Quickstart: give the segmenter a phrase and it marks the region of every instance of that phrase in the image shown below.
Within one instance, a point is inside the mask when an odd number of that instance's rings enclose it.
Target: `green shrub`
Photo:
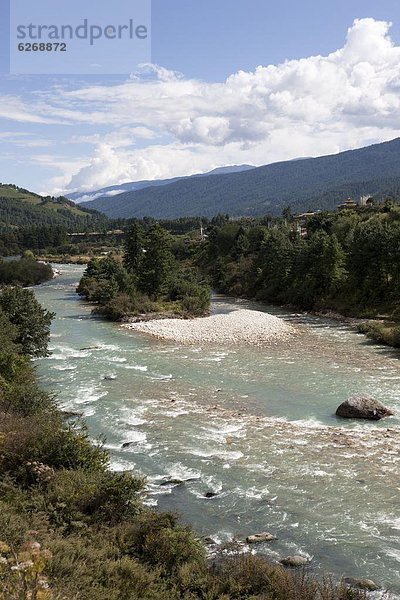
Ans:
[[[40,263],[35,260],[31,252],[31,256],[25,256],[21,260],[16,260],[0,262],[0,284],[7,285],[15,285],[30,286],[39,284],[51,279],[53,276],[53,270],[49,264]]]
[[[179,301],[184,313],[190,316],[201,316],[208,312],[210,304],[211,296],[209,287],[203,284],[198,283],[194,274],[190,271],[182,271],[170,282],[167,297],[171,302]]]
[[[16,477],[21,484],[26,485],[37,482],[41,475],[40,465],[53,469],[84,469],[94,471],[103,471],[108,463],[108,454],[101,446],[93,445],[90,441],[85,427],[78,428],[65,425],[58,415],[49,412],[43,415],[39,414],[28,417],[22,417],[11,414],[3,414],[1,427],[2,435],[0,439],[0,471],[5,474],[11,474]]]
[[[189,529],[184,529],[179,527],[174,529],[166,528],[150,532],[146,537],[143,549],[143,558],[148,564],[162,568],[163,574],[170,575],[175,573],[178,568],[185,564],[197,563],[205,560],[205,553],[204,548]]]
[[[181,301],[181,305],[184,311],[184,313],[191,317],[198,317],[203,316],[208,313],[209,309],[210,300],[210,296],[209,291],[205,290],[200,292],[194,296],[185,296]]]
[[[157,304],[152,301],[146,296],[135,291],[131,291],[131,293],[121,293],[106,303],[96,309],[95,312],[102,315],[108,319],[115,321],[121,320],[127,317],[137,315],[143,313],[149,313],[157,310]]]
[[[49,545],[53,554],[53,558],[48,567],[47,573],[54,589],[63,600],[94,600],[154,600],[158,599],[169,600],[177,600],[181,597],[170,590],[170,584],[161,580],[159,570],[149,568],[137,560],[122,554],[112,535],[113,531],[108,528],[97,532],[92,530],[86,531],[84,535],[74,534],[64,538],[57,538]]]
[[[0,389],[2,390],[3,396],[0,402],[0,407],[7,412],[12,410],[24,416],[28,416],[45,411],[52,411],[53,407],[53,403],[50,397],[38,387],[33,369],[28,359],[17,354],[7,353],[0,353]]]
[[[54,314],[41,307],[32,290],[23,289],[18,287],[6,287],[0,290],[0,307],[10,321],[14,325],[16,332],[15,343],[20,347],[23,354],[32,357],[42,357],[47,355],[47,349],[50,333],[50,327]]]
[[[128,473],[115,473],[108,471],[102,472],[79,470],[60,470],[51,477],[46,490],[46,504],[52,507],[51,518],[57,525],[69,528],[76,522],[100,522],[111,525],[135,516],[139,511],[141,507],[140,499],[143,488],[143,480],[132,476]]]

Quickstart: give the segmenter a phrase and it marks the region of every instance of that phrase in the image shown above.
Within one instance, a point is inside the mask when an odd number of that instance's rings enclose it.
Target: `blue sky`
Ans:
[[[188,77],[195,77],[210,81],[221,81],[231,74],[241,69],[249,71],[260,65],[277,64],[287,59],[307,57],[316,54],[327,54],[342,46],[347,29],[356,18],[373,17],[378,20],[393,21],[394,25],[391,33],[394,40],[400,43],[400,3],[395,0],[343,0],[213,0],[153,0],[153,61],[167,68],[183,72]]]
[[[211,169],[225,164],[242,163],[261,164],[297,157],[329,153],[397,137],[400,133],[400,2],[393,0],[381,0],[379,6],[370,0],[281,1],[243,0],[152,0],[152,63],[159,66],[138,70],[132,65],[133,76],[0,76],[0,181],[11,182],[44,193],[59,193],[81,189],[91,191],[103,186],[131,180],[172,177]],[[3,41],[7,32],[6,2],[1,0],[2,13],[0,37]],[[8,53],[3,46],[0,62],[0,70],[5,71]]]

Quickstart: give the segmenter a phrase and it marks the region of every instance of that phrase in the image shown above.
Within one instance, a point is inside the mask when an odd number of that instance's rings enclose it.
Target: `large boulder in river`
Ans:
[[[302,556],[296,555],[292,556],[289,556],[285,558],[283,558],[280,562],[282,565],[290,567],[298,567],[305,566],[310,562],[308,558]]]
[[[345,577],[341,580],[350,587],[357,588],[362,590],[371,591],[375,591],[380,589],[379,585],[378,585],[373,581],[369,579],[358,579],[351,577]]]
[[[268,532],[262,532],[264,533],[259,533],[252,535],[251,535],[246,538],[246,542],[250,544],[265,542],[269,542],[277,540],[277,538],[270,533]]]
[[[343,418],[367,419],[372,420],[379,420],[385,417],[391,416],[395,413],[380,402],[369,396],[355,395],[350,398],[341,404],[336,411],[336,415]]]

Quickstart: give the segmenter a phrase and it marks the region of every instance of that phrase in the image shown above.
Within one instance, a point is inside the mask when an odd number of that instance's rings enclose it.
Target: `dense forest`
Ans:
[[[307,218],[300,233],[298,221],[287,214],[287,219],[280,223],[272,222],[265,226],[253,221],[226,221],[223,225],[209,227],[207,240],[197,255],[197,262],[209,276],[214,287],[222,292],[236,296],[255,298],[267,303],[288,304],[307,310],[333,310],[345,315],[370,318],[381,317],[383,321],[375,323],[374,327],[365,324],[360,328],[375,338],[395,346],[400,346],[399,304],[400,298],[400,207],[389,202],[380,208],[372,209],[347,210],[337,213],[317,213]]]
[[[68,243],[67,229],[63,226],[41,225],[34,225],[17,228],[10,228],[0,231],[0,256],[12,256],[22,253],[27,250],[38,252],[48,249],[56,250],[65,247]]]
[[[376,340],[396,347],[400,346],[400,207],[390,200],[383,204],[338,212],[320,212],[296,218],[287,207],[282,218],[263,217],[233,220],[227,215],[219,215],[210,220],[186,218],[158,223],[151,219],[134,222],[119,254],[91,261],[78,289],[79,293],[97,305],[97,311],[112,319],[121,319],[146,313],[188,317],[201,316],[207,312],[210,288],[233,296],[252,298],[267,303],[291,305],[303,310],[335,312],[341,315],[360,318],[367,321],[359,324],[359,331]],[[147,285],[150,275],[156,278]]]
[[[101,441],[91,443],[84,423],[76,416],[60,412],[53,398],[39,389],[31,359],[47,356],[51,320],[55,316],[41,307],[31,290],[5,286],[0,292],[0,599],[5,600],[153,600],[161,598],[168,600],[246,600],[361,600],[365,593],[328,580],[319,581],[309,573],[284,568],[251,554],[241,554],[232,546],[221,550],[219,555],[209,559],[204,545],[188,527],[181,526],[176,515],[156,512],[143,505],[144,479],[131,474],[109,471],[109,457]]]

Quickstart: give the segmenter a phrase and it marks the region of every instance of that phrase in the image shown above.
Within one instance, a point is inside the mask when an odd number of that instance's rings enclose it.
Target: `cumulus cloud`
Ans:
[[[123,84],[90,86],[65,90],[58,88],[49,92],[27,108],[18,103],[18,116],[73,125],[79,124],[92,132],[81,139],[95,148],[91,157],[83,157],[84,166],[76,172],[64,173],[56,181],[69,189],[93,190],[108,185],[132,180],[163,178],[200,172],[225,164],[243,163],[262,164],[296,157],[332,153],[400,136],[400,49],[390,38],[391,23],[366,18],[356,20],[349,29],[343,47],[326,56],[317,56],[287,61],[278,65],[259,66],[252,72],[239,71],[220,84],[186,79],[180,74],[154,65],[147,65]]]

